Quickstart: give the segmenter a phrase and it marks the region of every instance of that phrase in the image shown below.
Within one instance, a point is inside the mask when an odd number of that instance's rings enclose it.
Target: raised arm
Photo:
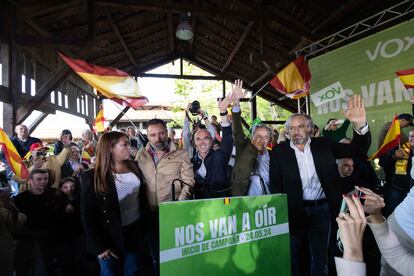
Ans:
[[[236,148],[240,149],[244,147],[248,139],[245,136],[242,127],[241,119],[240,100],[247,94],[243,91],[242,87],[243,83],[241,80],[236,80],[232,88],[233,105],[232,109],[233,127],[232,125],[233,130],[234,142],[236,146]]]

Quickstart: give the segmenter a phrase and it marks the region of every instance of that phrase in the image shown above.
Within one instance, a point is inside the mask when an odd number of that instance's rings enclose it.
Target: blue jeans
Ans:
[[[300,256],[300,250],[305,237],[308,236],[310,252],[311,276],[319,276],[328,275],[328,246],[330,234],[330,209],[328,203],[324,203],[318,206],[304,206],[304,211],[306,215],[306,227],[303,229],[299,229],[290,234],[291,254],[292,275],[301,275],[300,269],[303,265]]]
[[[98,258],[99,263],[101,271],[101,276],[119,276],[123,275],[128,276],[133,276],[140,275],[139,262],[139,255],[135,252],[127,252],[123,258],[117,259],[111,256],[109,259],[104,260]]]

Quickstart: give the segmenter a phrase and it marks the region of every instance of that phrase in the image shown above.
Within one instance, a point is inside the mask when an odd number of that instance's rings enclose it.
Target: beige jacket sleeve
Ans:
[[[393,230],[389,226],[387,221],[380,224],[372,224],[368,216],[368,224],[372,231],[383,258],[392,268],[403,275],[414,275],[413,267],[414,259],[414,255],[407,250],[399,240],[397,236]]]
[[[178,200],[185,200],[192,199],[193,192],[193,188],[195,184],[193,168],[193,166],[191,162],[187,153],[183,151],[182,159],[181,176],[181,180],[188,184],[188,185],[183,184],[183,186],[180,195],[178,196]]]
[[[366,274],[366,267],[365,263],[352,261],[337,257],[335,257],[335,264],[338,276],[346,276],[350,275],[355,276],[365,276]]]
[[[59,167],[63,166],[66,161],[69,160],[71,152],[71,147],[64,147],[62,151],[57,155],[55,157],[56,162],[58,166]]]

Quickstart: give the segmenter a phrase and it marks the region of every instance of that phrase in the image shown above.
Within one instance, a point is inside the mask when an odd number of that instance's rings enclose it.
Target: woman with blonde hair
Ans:
[[[130,149],[129,138],[126,134],[119,132],[109,132],[102,135],[97,146],[95,167],[81,174],[81,215],[86,237],[87,246],[90,251],[97,256],[101,270],[101,275],[139,275],[139,256],[144,243],[144,228],[142,216],[145,206],[145,184],[140,170],[134,161],[129,160]]]

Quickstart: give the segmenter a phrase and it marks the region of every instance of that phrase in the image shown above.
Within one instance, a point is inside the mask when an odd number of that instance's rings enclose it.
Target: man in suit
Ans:
[[[311,275],[328,275],[327,263],[329,235],[333,236],[337,233],[330,230],[335,224],[335,218],[338,214],[341,201],[341,191],[339,175],[336,163],[336,159],[355,155],[360,156],[365,154],[370,142],[370,135],[366,121],[365,107],[360,96],[355,96],[348,101],[348,110],[344,111],[345,118],[353,123],[354,137],[351,144],[340,144],[325,137],[311,138],[310,135],[313,129],[313,123],[311,118],[304,114],[293,114],[288,120],[286,125],[290,141],[279,145],[273,149],[270,160],[270,189],[272,193],[286,193],[288,198],[288,207],[291,247],[291,253],[292,275],[299,275],[300,263],[299,253],[306,236],[309,241],[311,264]]]

